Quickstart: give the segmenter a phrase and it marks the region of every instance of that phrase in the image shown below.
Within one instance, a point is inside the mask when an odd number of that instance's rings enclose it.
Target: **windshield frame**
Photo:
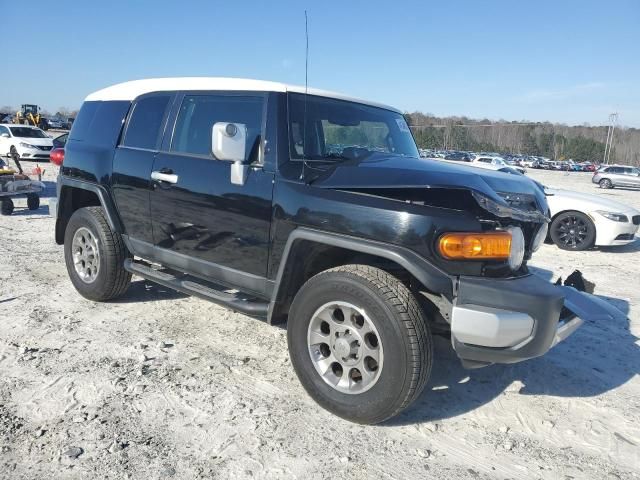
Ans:
[[[419,151],[412,131],[402,113],[392,109],[351,100],[332,97],[294,92],[288,92],[286,96],[287,150],[288,160],[294,162],[316,162],[330,164],[366,157],[376,154],[411,157],[419,158]],[[377,114],[386,121],[379,122],[385,124],[388,130],[388,135],[392,135],[392,130],[396,129],[395,134],[409,133],[411,152],[401,153],[361,147],[354,145],[347,146],[363,150],[367,153],[353,157],[327,152],[322,156],[314,156],[306,155],[304,151],[300,154],[294,151],[294,137],[292,115],[292,99],[304,99],[305,95],[314,102],[323,101],[344,105],[345,107],[352,106],[364,110],[369,110],[373,117]],[[398,120],[402,120],[408,131],[404,132]],[[371,122],[371,118],[364,117],[360,122]],[[319,121],[323,122],[330,119],[319,118]],[[398,127],[392,126],[394,119]],[[328,145],[324,137],[325,147]],[[348,125],[341,125],[348,128]]]

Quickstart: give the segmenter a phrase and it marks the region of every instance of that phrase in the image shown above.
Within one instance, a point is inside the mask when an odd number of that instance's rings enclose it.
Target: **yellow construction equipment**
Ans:
[[[20,111],[16,112],[13,123],[20,124],[36,126],[46,130],[48,125],[46,120],[39,114],[40,108],[38,105],[30,104],[23,104]]]

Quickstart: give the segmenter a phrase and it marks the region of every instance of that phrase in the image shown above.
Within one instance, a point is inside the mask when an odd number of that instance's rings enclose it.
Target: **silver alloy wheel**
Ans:
[[[86,283],[93,283],[98,276],[100,265],[100,255],[96,238],[87,228],[81,227],[75,233],[72,242],[72,256],[74,265],[76,272],[81,280]]]
[[[384,357],[381,339],[375,326],[364,310],[346,302],[330,302],[320,307],[313,315],[308,328],[307,340],[309,354],[316,370],[326,383],[336,390],[346,394],[357,394],[365,392],[374,386],[378,380],[382,370]]]

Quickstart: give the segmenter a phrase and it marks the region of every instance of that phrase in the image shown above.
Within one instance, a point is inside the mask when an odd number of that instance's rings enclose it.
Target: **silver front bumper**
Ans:
[[[507,299],[503,299],[502,308],[488,307],[469,303],[461,304],[455,301],[451,316],[451,334],[453,346],[460,358],[471,364],[512,363],[539,356],[567,338],[586,322],[596,322],[609,321],[623,314],[611,304],[597,297],[566,286],[554,286],[555,293],[562,296],[562,311],[556,310],[555,319],[549,315],[538,315],[535,309],[524,312],[517,311],[518,307],[525,308],[517,302],[507,308]],[[539,297],[539,305],[544,305],[545,297]]]

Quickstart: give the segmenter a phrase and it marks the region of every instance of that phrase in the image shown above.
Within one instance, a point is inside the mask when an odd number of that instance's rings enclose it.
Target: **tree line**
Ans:
[[[419,148],[476,151],[490,151],[541,156],[556,160],[572,159],[576,161],[603,162],[608,126],[570,126],[545,122],[534,123],[526,122],[491,121],[487,119],[476,120],[465,117],[439,117],[419,112],[405,113],[405,118],[411,128]],[[640,128],[616,127],[609,162],[614,163],[640,165]]]

